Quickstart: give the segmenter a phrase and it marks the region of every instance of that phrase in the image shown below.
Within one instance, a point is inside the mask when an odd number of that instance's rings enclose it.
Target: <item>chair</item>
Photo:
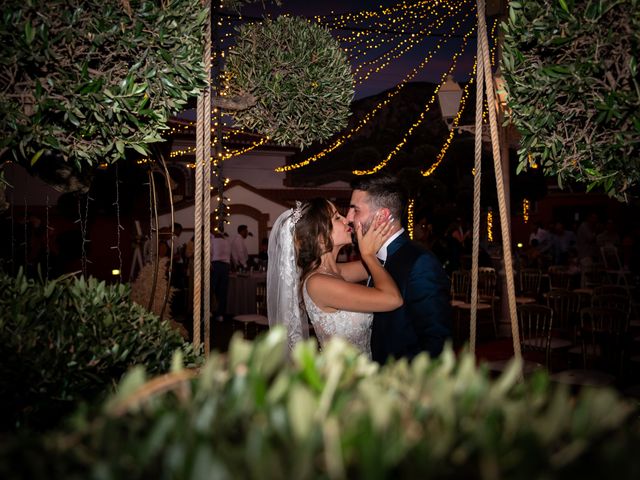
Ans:
[[[612,295],[628,296],[628,291],[624,286],[618,285],[600,285],[593,288],[593,296],[605,295],[609,295],[614,294]]]
[[[611,373],[617,373],[621,372],[623,353],[623,334],[626,322],[626,315],[621,311],[614,308],[598,307],[589,307],[581,310],[580,319],[580,336],[582,344],[583,367],[597,367]]]
[[[606,271],[601,266],[597,265],[588,264],[582,266],[580,285],[580,287],[573,290],[574,292],[579,294],[581,299],[581,307],[585,307],[590,305],[591,296],[593,295],[594,289],[604,284],[606,279]]]
[[[578,294],[566,289],[557,289],[549,291],[546,296],[547,306],[553,310],[554,316],[554,323],[552,337],[555,337],[554,332],[560,336],[575,341],[576,337],[577,326],[579,322],[579,316],[580,298]]]
[[[539,294],[542,275],[539,269],[526,268],[520,270],[517,277],[518,281],[517,285],[518,289],[518,293],[516,296],[516,303],[519,305],[532,303],[536,303]]]
[[[609,308],[613,308],[619,310],[624,313],[625,317],[628,317],[630,304],[630,300],[627,295],[611,294],[593,294],[592,301],[592,307]]]
[[[549,287],[550,291],[558,289],[566,290],[570,288],[571,282],[571,276],[568,271],[567,267],[560,265],[553,265],[548,268]]]
[[[620,261],[617,248],[613,246],[604,246],[600,248],[601,255],[607,275],[609,279],[610,283],[621,285],[628,289],[629,285],[627,279],[629,272],[622,264]]]
[[[266,282],[258,282],[256,285],[256,314],[245,314],[233,316],[234,330],[242,330],[245,339],[249,339],[249,326],[253,326],[253,333],[254,335],[260,331],[268,328],[267,305]]]
[[[450,292],[451,300],[451,304],[454,308],[463,303],[468,302],[470,287],[470,271],[457,270],[452,272],[451,279],[451,287]]]
[[[518,316],[521,351],[524,355],[530,352],[543,356],[545,365],[549,368],[551,331],[553,316],[553,312],[550,307],[536,304],[523,304],[518,306],[517,312]]]
[[[496,294],[497,276],[494,268],[488,267],[482,267],[478,269],[478,292],[477,309],[478,313],[486,311],[491,311],[491,323],[495,337],[497,338],[498,334],[497,324],[495,311],[499,298]],[[462,311],[470,313],[472,305],[470,301],[470,292],[467,300],[456,304],[456,307]],[[469,284],[471,282],[470,275],[469,276]],[[469,293],[471,288],[469,285]],[[478,318],[480,324],[480,318]]]

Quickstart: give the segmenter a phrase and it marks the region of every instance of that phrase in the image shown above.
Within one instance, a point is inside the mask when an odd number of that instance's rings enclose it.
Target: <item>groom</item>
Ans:
[[[451,309],[449,301],[449,281],[440,263],[433,253],[412,242],[400,223],[404,209],[405,197],[402,187],[394,177],[385,176],[359,179],[352,184],[353,189],[347,219],[351,224],[362,223],[364,233],[371,225],[377,212],[381,212],[383,219],[391,216],[395,219],[391,238],[382,246],[377,255],[396,283],[404,299],[403,306],[391,312],[375,313],[372,326],[371,347],[373,360],[383,364],[389,357],[411,359],[421,352],[426,350],[433,358],[441,353],[444,343],[451,335]]]

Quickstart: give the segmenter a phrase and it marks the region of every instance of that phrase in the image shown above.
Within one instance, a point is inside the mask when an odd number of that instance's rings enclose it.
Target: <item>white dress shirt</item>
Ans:
[[[221,237],[217,237],[212,234],[211,237],[211,262],[218,261],[230,263],[231,255],[231,247],[229,242],[227,238],[223,236]]]
[[[404,232],[404,228],[400,228],[397,232],[392,235],[382,246],[378,251],[376,255],[379,260],[384,264],[387,259],[387,250],[389,245],[398,237]]]
[[[249,258],[248,251],[246,246],[245,239],[238,233],[233,239],[231,243],[231,260],[234,265],[246,267]]]

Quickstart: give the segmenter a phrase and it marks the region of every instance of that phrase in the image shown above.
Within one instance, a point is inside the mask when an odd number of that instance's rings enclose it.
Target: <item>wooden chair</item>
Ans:
[[[450,287],[451,304],[454,308],[463,303],[468,302],[470,289],[470,272],[463,270],[457,270],[452,272],[451,279],[451,289]]]
[[[256,284],[256,313],[237,315],[233,317],[234,330],[242,330],[244,338],[247,339],[251,338],[250,331],[253,337],[258,332],[268,328],[267,307],[266,282],[260,282]]]
[[[593,294],[592,301],[592,307],[613,308],[624,312],[625,317],[628,317],[629,313],[630,305],[630,300],[627,295],[609,294]]]
[[[580,287],[572,290],[580,295],[581,307],[586,307],[591,305],[591,297],[594,293],[594,289],[604,284],[606,280],[606,272],[600,265],[583,265],[581,275]]]
[[[603,284],[593,288],[593,296],[606,295],[613,295],[628,296],[628,291],[624,286],[618,285],[609,284],[605,285]]]
[[[518,319],[519,325],[520,343],[523,356],[527,356],[528,353],[532,353],[538,357],[542,356],[545,365],[549,368],[551,331],[553,318],[553,312],[550,307],[536,304],[523,304],[518,306]]]
[[[612,283],[624,286],[628,291],[629,287],[628,276],[630,272],[623,266],[619,258],[617,248],[612,246],[603,246],[600,250],[605,270],[609,279],[609,283]]]
[[[575,342],[579,318],[580,298],[578,294],[566,289],[555,289],[547,293],[546,298],[547,306],[553,310],[554,316],[554,323],[552,337],[556,337],[568,339]]]
[[[626,315],[621,311],[614,308],[598,307],[589,307],[581,310],[580,319],[580,335],[582,346],[583,365],[585,369],[589,367],[601,369],[615,375],[621,372],[624,349],[623,334],[625,330]]]
[[[540,287],[542,275],[541,270],[529,268],[519,270],[517,280],[518,293],[516,296],[516,303],[520,305],[532,303],[537,303],[538,298],[540,291]]]
[[[566,267],[562,265],[553,265],[548,268],[549,290],[552,291],[558,289],[566,290],[570,288],[571,282],[571,276],[568,271]]]
[[[490,312],[490,321],[494,335],[497,339],[498,333],[495,309],[496,310],[499,298],[496,294],[497,276],[494,268],[488,267],[483,267],[478,269],[478,299],[477,303],[478,319],[478,325],[490,322],[484,320],[483,316],[481,316],[481,312]],[[467,300],[462,302],[458,302],[456,306],[460,311],[470,314],[472,306],[470,296],[471,284],[471,279],[469,274],[469,292]]]

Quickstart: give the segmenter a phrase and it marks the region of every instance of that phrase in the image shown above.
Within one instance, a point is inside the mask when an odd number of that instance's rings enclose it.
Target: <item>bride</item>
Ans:
[[[336,259],[341,248],[352,243],[351,229],[346,220],[331,202],[323,198],[316,198],[283,213],[275,222],[270,236],[268,257],[267,292],[269,325],[283,324],[287,327],[289,348],[308,336],[307,313],[322,347],[333,336],[343,337],[370,357],[370,341],[373,312],[393,311],[404,303],[397,286],[376,257],[376,253],[390,236],[392,219],[375,219],[365,234],[362,230],[362,224],[354,225],[362,260],[348,263],[337,263]],[[358,283],[366,280],[371,275],[371,287]]]

